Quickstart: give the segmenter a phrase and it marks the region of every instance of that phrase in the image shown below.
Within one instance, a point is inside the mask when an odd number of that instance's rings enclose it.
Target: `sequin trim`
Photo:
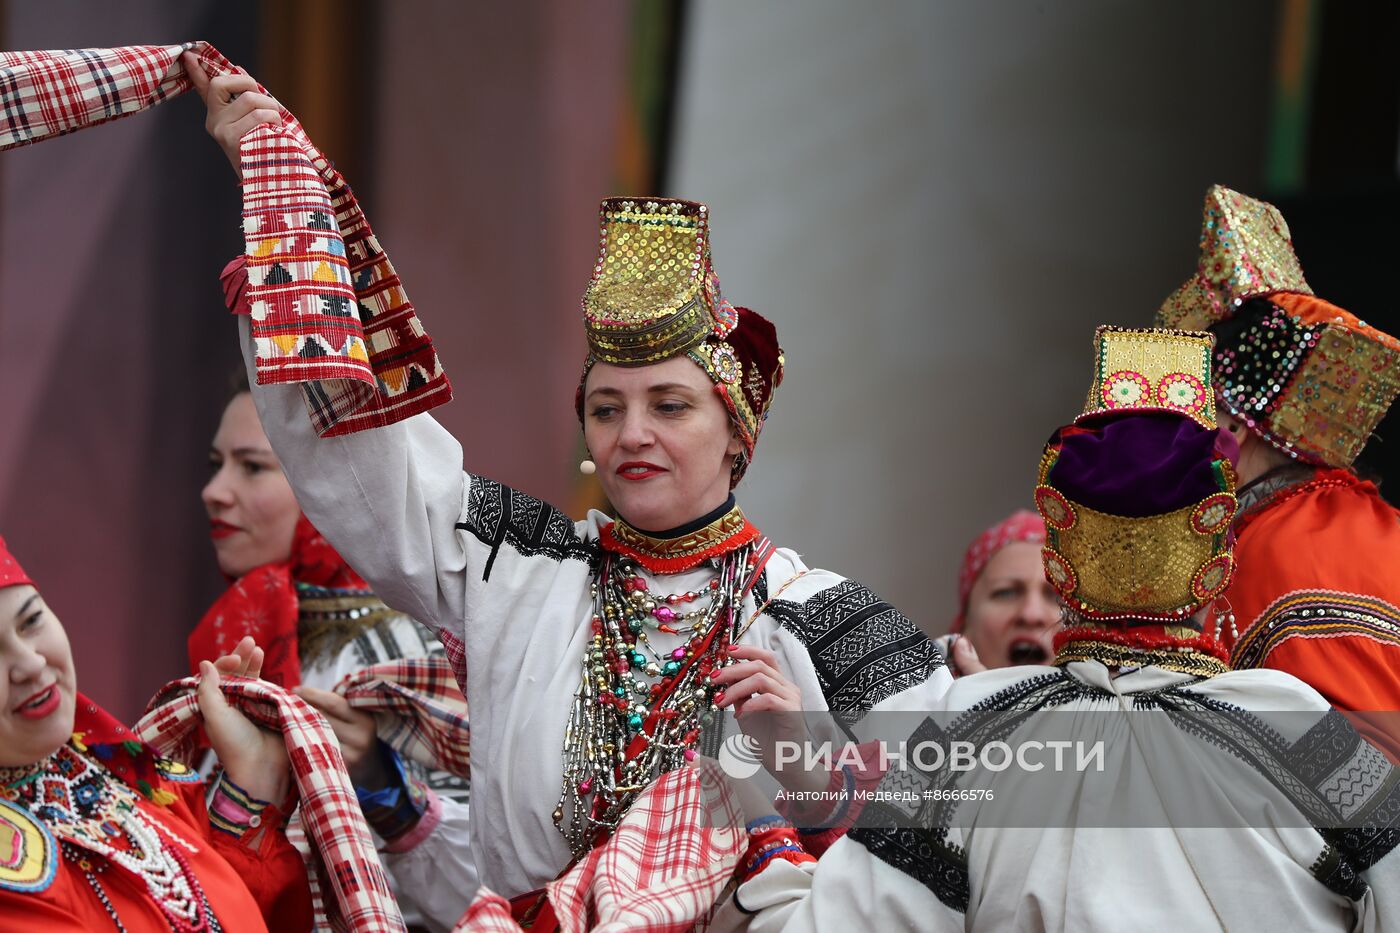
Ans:
[[[1293,591],[1281,597],[1266,608],[1236,643],[1232,655],[1233,665],[1239,668],[1255,668],[1263,665],[1270,653],[1284,643],[1295,638],[1363,637],[1384,645],[1400,647],[1400,609],[1382,599],[1354,594],[1319,590]]]

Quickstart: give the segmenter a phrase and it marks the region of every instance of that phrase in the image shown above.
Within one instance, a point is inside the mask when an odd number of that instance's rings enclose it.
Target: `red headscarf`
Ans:
[[[295,529],[290,557],[285,561],[263,565],[238,578],[209,609],[189,637],[188,646],[191,673],[197,674],[199,662],[228,654],[245,635],[252,635],[265,654],[261,678],[289,689],[301,683],[298,644],[298,601],[295,584],[302,583],[325,587],[368,590],[368,586],[302,514]]]
[[[961,632],[964,626],[970,591],[991,559],[1007,545],[1018,542],[1045,543],[1046,533],[1044,522],[1038,513],[1021,509],[984,531],[969,546],[964,556],[959,572],[959,609],[949,630],[955,633]]]
[[[0,537],[0,588],[21,585],[34,585],[32,580],[14,558],[8,549],[3,537]]]

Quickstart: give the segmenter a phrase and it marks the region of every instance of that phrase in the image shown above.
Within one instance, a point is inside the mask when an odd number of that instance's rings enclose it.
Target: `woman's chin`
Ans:
[[[676,527],[688,521],[690,517],[674,518],[677,513],[674,501],[665,496],[641,490],[623,491],[610,500],[618,516],[633,527],[646,530],[658,531]]]
[[[73,704],[68,702],[51,716],[11,736],[4,758],[0,758],[0,767],[24,767],[45,759],[63,747],[73,735]]]

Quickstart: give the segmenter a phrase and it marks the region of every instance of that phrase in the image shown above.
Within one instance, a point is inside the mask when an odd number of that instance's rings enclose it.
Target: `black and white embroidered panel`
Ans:
[[[472,475],[468,491],[464,520],[456,524],[456,528],[470,533],[491,548],[491,554],[483,571],[483,579],[488,579],[500,547],[505,544],[525,556],[546,555],[558,560],[573,559],[591,562],[597,554],[596,545],[579,537],[574,524],[564,513],[542,501],[498,482]]]
[[[933,642],[909,619],[866,587],[851,579],[816,593],[802,603],[774,599],[765,611],[801,640],[808,649],[829,707],[834,710],[867,710],[883,699],[923,682],[943,661]],[[759,592],[760,606],[765,593]]]
[[[930,831],[919,828],[887,828],[857,827],[849,831],[851,841],[859,843],[876,857],[921,883],[936,895],[943,904],[960,913],[966,913],[970,898],[970,882],[965,851],[946,841],[946,830]]]
[[[1358,733],[1343,713],[1319,712],[1315,723],[1299,739],[1288,741],[1260,715],[1197,693],[1184,684],[1132,694],[1134,711],[1165,711],[1175,727],[1229,753],[1283,792],[1302,817],[1316,829],[1324,846],[1311,871],[1331,891],[1357,900],[1369,890],[1361,873],[1400,846],[1400,771]],[[950,826],[965,825],[964,804],[946,791],[958,781],[948,768],[927,770],[916,765],[890,769],[881,781],[879,799],[869,804],[851,838],[884,861],[926,885],[948,907],[965,912],[969,895],[966,850],[948,841]],[[1118,709],[1120,698],[1056,669],[1011,685],[964,712],[928,717],[908,737],[910,747],[929,742],[947,748],[963,741],[978,749],[1007,740],[1033,713],[1075,702],[1101,702],[1105,709]]]

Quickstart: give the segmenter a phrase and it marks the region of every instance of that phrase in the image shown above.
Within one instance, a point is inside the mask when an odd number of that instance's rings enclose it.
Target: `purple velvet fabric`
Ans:
[[[1211,464],[1229,455],[1216,430],[1209,429],[1186,417],[1146,413],[1104,418],[1057,431],[1061,446],[1060,457],[1049,474],[1048,483],[1074,502],[1105,513],[1127,517],[1144,517],[1167,513],[1191,505],[1221,490]]]

